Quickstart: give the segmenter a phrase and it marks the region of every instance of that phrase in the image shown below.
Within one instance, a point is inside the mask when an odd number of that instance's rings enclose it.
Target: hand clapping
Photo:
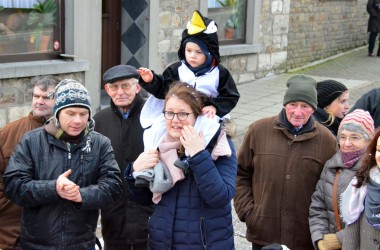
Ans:
[[[79,186],[67,178],[71,173],[71,168],[64,173],[58,177],[56,184],[56,190],[59,196],[64,199],[70,200],[76,202],[82,202],[82,197],[79,191]]]

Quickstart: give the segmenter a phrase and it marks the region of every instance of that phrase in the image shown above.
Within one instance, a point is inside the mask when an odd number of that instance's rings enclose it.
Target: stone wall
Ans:
[[[366,6],[367,0],[347,0],[343,1],[331,0],[292,0],[290,6],[290,11],[287,55],[287,69],[300,67],[312,62],[327,58],[364,45],[367,43],[367,25],[368,15],[366,11]]]
[[[313,62],[330,57],[367,44],[367,35],[366,28],[368,17],[366,10],[366,0],[269,0],[261,0],[261,4],[258,36],[257,42],[260,48],[257,52],[223,56],[221,63],[229,69],[238,84],[275,74],[283,73],[290,69],[301,67]],[[159,20],[159,39],[158,54],[162,70],[171,63],[178,60],[177,52],[181,38],[182,31],[192,14],[193,10],[198,8],[198,1],[192,0],[175,1],[171,0],[160,1]],[[247,11],[253,14],[253,9]]]
[[[27,115],[31,110],[31,104],[33,93],[33,87],[30,81],[31,77],[27,77],[23,78],[0,79],[0,128],[8,123],[18,119]],[[68,78],[77,80],[84,83],[84,75],[82,71],[77,73],[56,75],[55,76],[62,80]]]

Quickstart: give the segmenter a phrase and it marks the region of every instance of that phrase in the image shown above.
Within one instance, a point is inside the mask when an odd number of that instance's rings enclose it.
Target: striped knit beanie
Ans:
[[[369,112],[361,109],[355,109],[354,111],[346,115],[341,122],[338,131],[338,135],[340,134],[343,129],[353,132],[356,132],[362,134],[367,140],[371,139],[374,135],[375,128],[374,127],[374,122]]]

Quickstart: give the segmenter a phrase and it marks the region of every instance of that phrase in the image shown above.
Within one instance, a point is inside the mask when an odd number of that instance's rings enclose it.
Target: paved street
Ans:
[[[231,116],[235,121],[237,125],[237,134],[233,141],[237,151],[239,148],[248,126],[254,121],[261,118],[273,115],[278,114],[283,106],[282,103],[286,88],[286,80],[295,74],[304,74],[313,77],[318,81],[326,79],[333,79],[341,82],[349,88],[350,94],[350,104],[353,105],[358,98],[364,93],[373,88],[380,87],[380,57],[367,57],[367,47],[362,47],[336,57],[330,60],[322,62],[304,69],[299,69],[295,71],[284,74],[269,77],[237,86],[241,97],[235,109],[231,112]],[[245,225],[238,220],[236,216],[234,218],[235,238],[236,250],[246,250],[251,249],[251,244],[244,238],[245,232]]]

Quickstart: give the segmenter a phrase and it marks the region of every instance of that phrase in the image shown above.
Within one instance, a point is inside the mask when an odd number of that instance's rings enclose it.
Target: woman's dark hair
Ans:
[[[207,96],[203,94],[198,91],[192,86],[186,83],[180,82],[176,82],[171,85],[167,94],[165,98],[165,108],[167,102],[170,98],[174,96],[188,104],[190,107],[195,116],[196,117],[197,117],[202,114],[202,109],[204,105],[204,103],[208,98]]]
[[[370,171],[373,167],[377,166],[375,155],[376,155],[377,146],[377,142],[379,138],[380,134],[380,129],[377,129],[367,148],[367,151],[364,159],[362,164],[356,174],[357,180],[357,184],[354,186],[358,188],[362,186],[363,184],[368,183],[369,179],[369,175]]]

